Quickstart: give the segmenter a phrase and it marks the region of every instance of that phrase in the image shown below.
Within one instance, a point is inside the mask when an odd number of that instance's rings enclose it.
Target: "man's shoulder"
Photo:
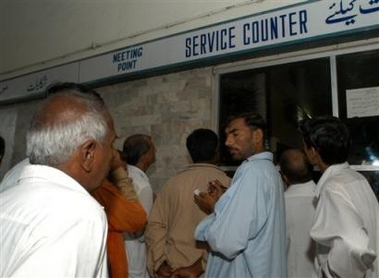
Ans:
[[[193,172],[198,173],[203,173],[204,171],[209,172],[214,172],[222,174],[222,173],[225,174],[225,173],[220,166],[214,164],[202,163],[196,163],[188,165],[187,166],[187,167],[178,173],[180,174],[189,172],[189,173]]]
[[[187,166],[186,168],[181,171],[176,175],[170,178],[169,181],[186,180],[198,179],[200,177],[205,177],[209,180],[221,178],[221,179],[225,179],[229,180],[230,179],[227,175],[219,166],[210,164],[205,164],[195,163],[197,164],[192,164]]]
[[[274,177],[276,178],[279,173],[278,169],[275,166],[272,162],[273,161],[262,159],[258,159],[260,160],[249,160],[242,163],[237,169],[236,174],[237,172],[239,176],[240,175],[259,178]]]
[[[36,183],[33,184],[27,183],[25,184],[21,184],[11,188],[3,193],[4,199],[3,198],[4,204],[12,205],[14,212],[19,215],[30,215],[26,217],[33,217],[34,214],[36,218],[47,219],[59,218],[62,221],[69,222],[69,223],[81,221],[81,220],[96,221],[104,217],[104,211],[97,201],[93,198],[85,191],[77,191],[67,187],[61,186],[55,183],[44,183],[40,184]]]
[[[309,181],[309,182],[290,185],[284,193],[284,195],[286,198],[297,197],[315,197],[315,193],[314,191],[316,187],[316,185],[313,181]]]
[[[322,185],[324,191],[350,191],[350,189],[354,189],[358,186],[369,186],[367,179],[363,175],[349,167],[349,168],[338,169],[330,173],[326,173],[325,177],[322,176],[318,185],[318,186]]]

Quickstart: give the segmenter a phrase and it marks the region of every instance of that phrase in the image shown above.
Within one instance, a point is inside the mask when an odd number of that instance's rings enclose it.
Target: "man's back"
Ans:
[[[127,257],[129,268],[129,278],[137,278],[149,277],[146,266],[146,246],[142,231],[135,233],[125,233],[124,236],[125,242],[124,240],[125,248],[127,253]],[[128,172],[133,181],[133,186],[135,190],[139,200],[145,211],[148,217],[151,210],[153,203],[153,191],[150,184],[147,175],[143,171],[136,167],[132,165],[128,165]]]
[[[12,186],[16,185],[20,176],[20,175],[25,167],[25,166],[30,165],[28,157],[17,164],[7,172],[3,179],[0,183],[0,192],[1,192]]]
[[[379,206],[376,198],[366,179],[360,174],[351,169],[347,163],[330,166],[324,173],[317,185],[316,194],[320,196],[316,211],[313,226],[311,230],[311,236],[319,243],[318,248],[318,264],[324,264],[328,255],[331,268],[338,273],[343,274],[342,277],[361,277],[365,271],[365,264],[371,265],[373,259],[379,255]],[[379,261],[377,257],[373,264],[373,269],[368,269],[365,278],[378,277],[379,273]],[[328,246],[333,242],[333,252]],[[356,267],[358,261],[361,268]],[[328,217],[323,217],[327,214]]]
[[[136,167],[132,165],[127,165],[129,176],[132,178],[133,182],[133,186],[136,193],[141,204],[144,208],[148,216],[148,214],[149,214],[153,204],[153,191],[149,181],[149,179],[145,173],[143,171]]]
[[[1,205],[0,216],[1,237],[9,239],[3,242],[0,251],[1,271],[0,276],[4,277],[13,276],[65,277],[84,276],[90,276],[95,277],[106,276],[106,258],[105,254],[106,234],[106,218],[103,210],[87,191],[69,176],[54,168],[36,165],[28,165],[22,172],[19,183],[0,194]]]
[[[148,246],[148,265],[149,271],[156,270],[162,262],[159,259],[163,257],[172,268],[184,267],[192,264],[202,257],[206,256],[206,250],[202,248],[197,248],[194,236],[194,231],[197,225],[206,215],[194,202],[193,193],[196,188],[202,191],[207,191],[207,186],[209,182],[217,179],[225,185],[229,185],[230,179],[221,169],[216,166],[209,164],[196,163],[191,165],[186,169],[168,181],[157,198],[155,202],[149,218],[147,229],[145,235]]]
[[[287,251],[288,273],[288,277],[300,277],[304,278],[309,277],[316,277],[316,272],[314,264],[315,252],[315,245],[310,236],[309,231],[312,225],[313,216],[315,209],[315,196],[314,191],[316,184],[312,181],[308,181],[310,182],[290,185],[285,192],[285,198],[287,233]]]

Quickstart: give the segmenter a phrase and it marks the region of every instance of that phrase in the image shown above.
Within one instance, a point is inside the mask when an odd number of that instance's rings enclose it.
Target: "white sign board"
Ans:
[[[38,95],[44,92],[45,90],[51,83],[59,81],[62,82],[78,82],[79,78],[79,63],[73,63],[58,67],[26,75],[10,80],[6,82],[0,83],[0,100],[7,100],[33,96]]]
[[[81,62],[80,73],[80,82],[86,82],[126,74],[186,63],[229,55],[233,55],[290,44],[313,40],[319,37],[357,32],[368,27],[379,28],[379,1],[361,0],[346,0],[332,1],[324,0],[293,6],[283,9],[253,15],[228,22],[172,36],[130,47],[85,60]]]
[[[379,87],[372,87],[368,88],[364,88],[349,90],[346,91],[347,113],[348,118],[358,117],[362,117],[379,116]]]
[[[151,72],[180,65],[189,65],[194,62],[201,62],[228,56],[229,57],[263,49],[278,48],[282,46],[318,40],[327,37],[336,37],[347,34],[358,33],[379,29],[379,0],[323,0],[321,1],[309,1],[280,9],[252,15],[190,31],[131,46],[112,52],[82,60],[76,63],[78,74],[74,81],[84,83],[125,76],[135,73]],[[28,94],[28,88],[39,91],[45,82],[44,75],[50,80],[48,73],[36,73],[39,77],[21,77],[16,80],[0,82],[0,101],[12,97]],[[71,70],[62,66],[60,71],[62,74],[61,79]]]

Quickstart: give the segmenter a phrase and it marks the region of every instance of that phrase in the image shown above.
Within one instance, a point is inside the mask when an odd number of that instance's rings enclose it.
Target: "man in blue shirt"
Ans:
[[[226,129],[226,145],[234,160],[244,160],[235,173],[230,188],[219,198],[213,191],[222,192],[221,185],[217,180],[213,182],[210,194],[217,201],[214,206],[214,212],[204,219],[197,227],[195,234],[197,240],[207,242],[211,250],[206,268],[205,277],[271,277],[287,277],[286,256],[286,231],[284,201],[282,180],[273,163],[273,155],[265,149],[265,141],[266,123],[259,114],[244,114],[229,120]],[[209,195],[203,193],[194,197],[201,206],[203,199],[209,199]]]

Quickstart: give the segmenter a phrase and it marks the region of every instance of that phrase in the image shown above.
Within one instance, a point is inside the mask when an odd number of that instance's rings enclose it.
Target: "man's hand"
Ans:
[[[194,198],[196,203],[199,207],[202,210],[206,213],[209,214],[213,212],[214,210],[214,206],[216,202],[214,198],[209,194],[204,192],[200,192],[199,195],[194,195]]]
[[[216,202],[217,202],[220,197],[224,194],[227,189],[219,180],[216,180],[209,182],[208,187],[208,191],[209,195],[213,197]]]
[[[221,182],[217,180],[215,180],[208,183],[208,193],[202,192],[201,191],[198,195],[194,194],[195,201],[200,208],[201,209],[206,213],[209,214],[213,212],[214,210],[214,205],[227,189],[225,186],[223,186]]]
[[[167,261],[163,262],[155,273],[155,277],[157,278],[166,277],[171,277],[171,274],[172,276],[174,270],[165,262]]]
[[[179,268],[174,271],[171,277],[174,278],[196,278],[198,277],[204,272],[202,268],[201,261],[201,257],[200,259],[190,266],[184,267]]]
[[[119,151],[116,149],[114,149],[113,152],[113,156],[111,164],[111,171],[113,171],[119,168],[119,167],[123,167],[127,171],[126,163],[121,159]]]

